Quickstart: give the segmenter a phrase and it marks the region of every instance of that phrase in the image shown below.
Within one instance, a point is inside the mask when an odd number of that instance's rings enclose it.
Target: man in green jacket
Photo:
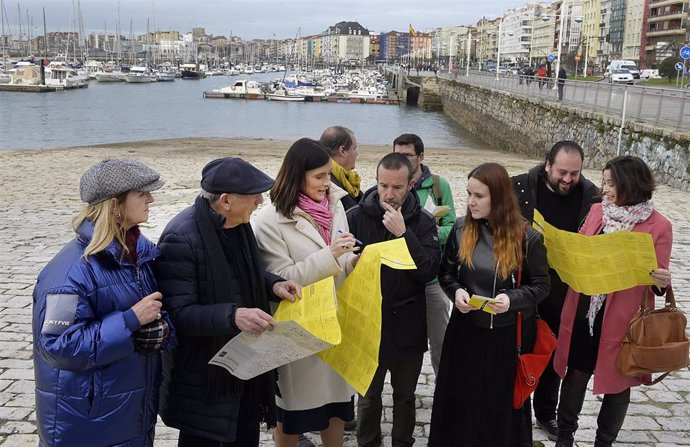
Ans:
[[[394,152],[400,153],[409,159],[413,168],[414,189],[418,196],[420,205],[436,217],[439,243],[442,251],[454,224],[456,217],[454,202],[450,186],[445,178],[432,174],[427,166],[423,164],[424,158],[424,145],[420,137],[414,134],[402,134],[393,141]],[[426,304],[427,336],[429,343],[432,366],[436,375],[438,370],[445,331],[449,320],[450,306],[450,300],[445,294],[438,283],[437,278],[434,279],[426,285]]]

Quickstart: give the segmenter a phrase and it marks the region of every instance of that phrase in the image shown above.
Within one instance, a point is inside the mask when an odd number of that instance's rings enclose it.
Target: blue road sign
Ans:
[[[553,54],[549,54],[547,57],[547,59],[549,62],[553,62],[556,59],[554,55]],[[690,49],[690,47],[686,47],[688,48],[689,51]],[[689,55],[688,57],[690,57]]]
[[[678,71],[682,71],[684,69],[684,65],[683,62],[677,62],[675,65],[675,69]]]
[[[681,58],[684,59],[690,59],[690,46],[686,45],[682,47],[679,52]]]

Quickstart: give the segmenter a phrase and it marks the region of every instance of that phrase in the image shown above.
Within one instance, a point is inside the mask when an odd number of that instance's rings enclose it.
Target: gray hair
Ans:
[[[212,193],[204,190],[205,189],[201,189],[199,195],[201,197],[205,199],[210,203],[212,204],[216,202],[220,199],[221,194]]]

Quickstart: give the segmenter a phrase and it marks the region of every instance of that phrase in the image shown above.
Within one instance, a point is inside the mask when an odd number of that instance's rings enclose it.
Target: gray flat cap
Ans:
[[[161,188],[164,183],[160,178],[160,174],[139,161],[128,159],[118,159],[114,160],[103,160],[89,169],[82,175],[80,183],[80,196],[82,201],[94,205],[132,190],[150,192]]]

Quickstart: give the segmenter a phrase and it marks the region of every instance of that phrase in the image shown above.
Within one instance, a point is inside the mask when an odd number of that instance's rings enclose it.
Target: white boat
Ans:
[[[236,81],[230,86],[205,92],[204,93],[204,97],[211,98],[228,98],[251,99],[265,99],[266,95],[261,89],[261,85],[258,81],[242,79]]]
[[[119,82],[124,81],[124,73],[118,70],[109,70],[111,71],[105,70],[96,72],[95,77],[98,82]]]
[[[254,69],[253,67],[248,65],[248,66],[245,67],[243,71],[243,74],[254,74]]]
[[[240,71],[235,68],[230,68],[226,70],[226,74],[230,76],[238,76],[240,73]]]
[[[376,99],[384,97],[376,88],[372,87],[368,87],[347,91],[343,96],[349,99]]]
[[[147,67],[141,66],[131,66],[129,72],[124,75],[124,80],[129,83],[150,83],[156,81],[156,79],[152,72]]]
[[[12,78],[12,76],[6,73],[4,73],[0,72],[0,84],[8,84],[11,82]]]
[[[79,75],[74,69],[66,65],[57,64],[53,65],[51,64],[45,71],[45,85],[52,87],[65,88],[78,88],[87,86],[87,78]]]
[[[305,101],[305,96],[301,95],[289,94],[285,91],[287,90],[279,89],[273,93],[269,93],[265,95],[266,99],[274,101],[297,102],[301,102]]]
[[[30,62],[21,61],[16,64],[14,68],[10,69],[9,72],[12,77],[11,84],[18,85],[40,85],[41,81],[40,67]]]
[[[174,81],[176,77],[176,73],[177,72],[169,70],[171,71],[161,70],[163,71],[156,71],[155,73],[157,81],[161,82]]]

